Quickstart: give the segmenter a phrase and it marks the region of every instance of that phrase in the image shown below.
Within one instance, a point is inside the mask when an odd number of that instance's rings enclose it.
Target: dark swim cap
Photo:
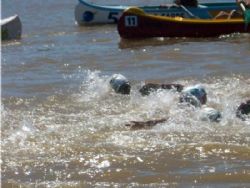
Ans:
[[[250,114],[250,100],[247,100],[246,103],[241,103],[241,105],[237,108],[236,115],[237,117],[243,119],[241,120],[245,120],[245,116],[249,114]]]

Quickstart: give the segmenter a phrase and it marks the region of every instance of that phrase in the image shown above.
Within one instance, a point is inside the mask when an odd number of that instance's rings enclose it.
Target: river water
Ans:
[[[120,39],[115,25],[92,26],[80,27],[74,24],[74,8],[78,1],[62,0],[27,1],[11,0],[2,0],[2,16],[6,17],[16,13],[20,16],[23,26],[23,35],[20,41],[2,43],[1,74],[1,187],[200,187],[250,187],[250,120],[242,121],[235,117],[235,111],[240,103],[250,98],[250,34],[236,34],[207,39],[163,38],[134,41],[125,41]],[[208,95],[208,105],[219,109],[223,117],[220,123],[212,123],[200,120],[198,110],[187,107],[180,108],[177,103],[178,97],[174,92],[160,91],[145,97],[140,96],[138,89],[146,82],[169,83],[179,83],[185,86],[201,84],[206,88]],[[128,96],[116,94],[109,88],[108,79],[113,73],[121,73],[129,79],[132,85],[132,93]],[[169,120],[148,130],[131,130],[124,125],[132,120],[144,121],[163,117]],[[155,1],[142,0],[114,1],[93,1],[101,4],[146,5],[155,5]],[[157,5],[164,2],[158,0]]]

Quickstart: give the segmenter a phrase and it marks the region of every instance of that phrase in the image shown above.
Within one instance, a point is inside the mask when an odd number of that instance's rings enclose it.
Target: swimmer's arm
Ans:
[[[160,119],[145,121],[132,121],[129,123],[124,125],[129,127],[130,127],[130,128],[135,130],[136,129],[145,129],[150,128],[160,123],[162,123],[168,120],[166,119],[168,118],[164,118]]]

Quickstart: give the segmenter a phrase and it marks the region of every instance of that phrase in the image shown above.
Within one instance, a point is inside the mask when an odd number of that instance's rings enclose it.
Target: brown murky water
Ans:
[[[132,41],[121,40],[114,25],[87,27],[79,27],[74,24],[73,8],[78,1],[35,1],[31,2],[13,0],[2,2],[2,14],[7,16],[18,12],[23,23],[23,36],[22,41],[2,43],[2,63],[1,144],[1,179],[2,187],[226,187],[250,187],[250,120],[242,121],[235,117],[235,111],[240,103],[250,98],[250,36],[246,34],[226,36],[212,39],[173,39],[163,38]],[[201,84],[206,88],[208,95],[208,105],[220,110],[223,117],[220,123],[212,123],[200,120],[199,110],[178,105],[178,94],[167,91],[160,91],[146,97],[139,96],[138,88],[145,82],[151,81],[163,83],[174,82],[186,85]],[[117,95],[108,87],[108,77],[114,73],[122,73],[132,82],[132,93],[128,96]],[[133,120],[142,121],[166,117],[167,121],[156,126],[151,129],[131,131],[125,124]],[[122,3],[147,4],[148,0],[121,2]],[[115,0],[108,3],[119,4]],[[150,0],[151,5],[156,3]]]

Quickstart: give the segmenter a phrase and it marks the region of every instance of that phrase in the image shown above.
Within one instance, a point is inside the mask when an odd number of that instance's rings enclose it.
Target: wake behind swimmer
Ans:
[[[222,118],[222,115],[220,111],[212,107],[207,106],[207,94],[206,90],[203,86],[199,84],[190,86],[184,86],[180,84],[174,83],[161,84],[155,83],[147,83],[139,89],[140,94],[143,96],[149,95],[154,92],[161,90],[167,90],[175,92],[178,96],[179,100],[176,104],[182,108],[186,106],[192,106],[196,109],[198,109],[201,121],[220,122]],[[109,83],[112,89],[118,94],[123,94],[130,95],[131,85],[128,79],[124,76],[120,74],[115,74],[111,76]],[[144,121],[132,121],[126,124],[124,124],[132,129],[150,128],[160,123],[162,123],[168,120],[168,118],[162,118],[158,119]],[[237,117],[243,120],[246,120],[248,114],[250,114],[250,99],[246,103],[242,103],[237,109],[236,113],[236,117]],[[126,92],[123,91],[123,89],[117,89],[119,88],[127,88]]]

